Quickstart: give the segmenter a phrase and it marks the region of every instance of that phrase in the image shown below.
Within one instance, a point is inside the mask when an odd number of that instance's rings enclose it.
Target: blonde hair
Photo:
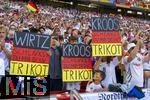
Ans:
[[[3,30],[5,30],[3,31],[7,34],[5,35],[8,35],[8,28],[6,26],[0,25],[0,31]]]

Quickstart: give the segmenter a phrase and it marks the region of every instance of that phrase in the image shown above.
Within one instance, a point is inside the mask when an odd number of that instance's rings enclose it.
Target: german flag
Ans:
[[[33,0],[30,0],[28,3],[27,8],[33,12],[37,12],[38,14],[39,10],[34,2],[31,1]]]

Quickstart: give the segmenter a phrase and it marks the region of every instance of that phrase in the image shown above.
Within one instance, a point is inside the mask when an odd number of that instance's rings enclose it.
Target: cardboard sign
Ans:
[[[77,44],[64,44],[63,47],[63,57],[84,57],[85,58],[93,56],[91,54],[91,46],[87,45]]]
[[[41,35],[34,33],[36,34],[26,33],[18,33],[14,35],[14,39],[13,43],[14,41],[14,46],[17,47],[27,48],[40,49],[45,50],[49,50],[50,38],[49,36],[45,35]]]
[[[21,61],[22,62],[18,61],[11,61],[11,69],[10,70],[11,74],[16,75],[32,76],[44,76],[48,75],[49,64],[48,66],[48,64],[38,63],[23,62]]]
[[[120,32],[114,32],[108,31],[110,32],[100,31],[101,32],[95,31],[97,32],[92,32],[92,40],[93,38],[92,42],[95,43],[120,43],[121,41],[121,37],[119,33]]]
[[[63,57],[62,61],[63,75],[63,81],[66,82],[85,81],[93,80],[92,79],[92,68],[91,51],[91,46],[87,45],[79,44],[64,44],[63,47]]]
[[[113,44],[93,44],[92,47],[92,52],[93,56],[115,56],[113,55],[118,56],[122,55],[122,45],[120,44],[115,44],[117,43]]]
[[[93,17],[92,20],[92,32],[93,30],[92,35],[92,56],[121,56],[122,54],[122,48],[121,37],[119,33],[119,28],[120,30],[119,23],[119,19],[115,17]]]
[[[49,50],[50,46],[50,37],[46,35],[41,35],[29,33],[16,33],[14,36],[14,47],[12,53],[11,61],[10,66],[10,75],[29,76],[46,76],[48,75],[49,67],[49,58],[50,58],[48,54],[47,55],[47,50]]]
[[[119,19],[115,17],[93,17],[92,20],[92,31],[117,31],[115,32],[119,31],[120,27],[119,29]]]

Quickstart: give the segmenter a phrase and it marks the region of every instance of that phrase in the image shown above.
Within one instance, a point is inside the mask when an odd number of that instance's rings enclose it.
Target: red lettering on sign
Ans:
[[[63,69],[92,69],[92,59],[90,58],[63,58],[62,63]]]
[[[49,62],[49,55],[48,55],[46,50],[33,49],[25,48],[20,48],[14,47],[12,53],[12,55],[11,60],[14,61],[20,61],[38,63],[43,63],[48,64]]]

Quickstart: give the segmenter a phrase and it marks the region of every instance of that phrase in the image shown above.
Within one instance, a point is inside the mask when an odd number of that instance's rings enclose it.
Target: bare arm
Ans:
[[[48,53],[47,54],[50,56],[52,55],[51,52],[51,50],[50,50],[46,52]]]
[[[137,45],[130,53],[127,61],[129,62],[133,60],[136,56],[137,52],[138,54],[139,49],[142,44],[142,41],[140,39],[137,43]]]
[[[94,66],[94,70],[99,70],[99,66],[102,62],[100,57]]]
[[[131,52],[129,55],[127,62],[128,61],[129,62],[133,60],[136,56],[137,52],[138,54],[139,46],[136,46]]]
[[[5,53],[7,58],[10,60],[11,58],[12,53],[6,48],[3,48],[3,50]]]
[[[2,41],[1,45],[2,49],[6,55],[6,56],[10,61],[11,57],[11,53],[12,55],[11,51],[8,50],[5,46],[5,41]]]
[[[146,78],[150,78],[150,71],[145,71],[144,74],[145,79]]]
[[[150,50],[149,48],[148,53],[144,58],[144,62],[146,62],[150,61]]]

